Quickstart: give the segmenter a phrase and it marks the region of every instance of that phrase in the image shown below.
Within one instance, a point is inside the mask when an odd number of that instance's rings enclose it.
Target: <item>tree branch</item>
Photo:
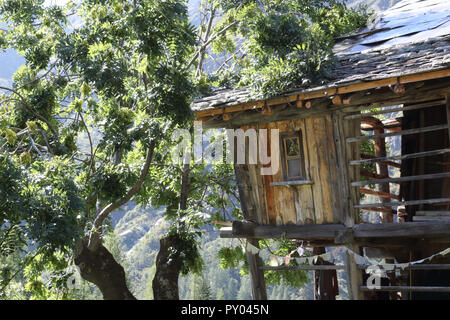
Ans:
[[[95,171],[95,162],[94,157],[93,142],[88,128],[85,122],[81,113],[82,112],[78,112],[78,114],[83,125],[87,134],[90,146],[91,156],[88,172],[87,172],[85,184],[88,182],[91,176],[91,170]]]
[[[148,149],[145,162],[139,178],[135,185],[129,190],[125,196],[113,203],[109,204],[101,210],[95,219],[93,225],[93,229],[91,233],[91,238],[93,234],[97,234],[98,238],[98,230],[100,230],[104,220],[109,214],[131,200],[132,197],[139,191],[143,184],[145,180],[149,170],[152,160],[155,147],[155,142],[156,141],[152,140]],[[91,249],[91,241],[90,242],[89,246]],[[92,244],[95,245],[95,243]]]
[[[236,20],[223,28],[212,36],[211,36],[209,40],[204,43],[200,48],[194,55],[191,59],[186,68],[189,69],[198,57],[202,50],[206,50],[207,47],[215,40],[233,26],[240,22],[240,20]]]
[[[17,91],[13,89],[5,87],[0,86],[0,89],[3,90],[11,92],[15,94],[19,97],[21,102],[23,103],[23,107],[37,118],[41,120],[46,123],[49,128],[55,136],[57,136],[57,132],[56,131],[53,127],[48,121],[47,119],[40,115],[36,112],[28,105],[26,101],[21,94]]]

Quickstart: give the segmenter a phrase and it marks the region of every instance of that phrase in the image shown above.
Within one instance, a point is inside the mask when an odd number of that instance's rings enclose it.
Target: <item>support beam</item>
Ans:
[[[383,160],[385,161],[376,161],[372,163],[379,163],[382,165],[389,166],[401,169],[401,163],[397,163],[392,161],[387,161]],[[382,156],[377,155],[375,156],[370,155],[366,154],[361,154],[361,158],[370,160],[368,159],[381,158],[386,158],[386,155]],[[388,174],[384,175],[387,176],[388,176]]]
[[[450,126],[446,124],[447,125],[438,125],[419,128],[409,129],[404,130],[395,132],[391,132],[366,136],[361,136],[348,138],[346,139],[347,143],[362,141],[369,140],[375,140],[381,138],[389,137],[393,136],[397,136],[413,134],[429,132],[441,130],[448,129],[450,128]]]
[[[384,183],[388,182],[389,183],[394,183],[412,181],[424,180],[435,179],[446,178],[450,177],[450,172],[444,172],[446,173],[429,174],[413,176],[407,176],[396,178],[385,178],[370,180],[352,182],[350,186],[357,187],[358,187],[366,185]]]
[[[417,216],[449,216],[450,218],[450,211],[416,211],[415,214]]]
[[[348,115],[343,118],[346,120],[355,119],[367,116],[370,116],[383,114],[404,111],[413,110],[431,107],[432,107],[445,104],[445,100],[439,100],[437,101],[417,104],[413,105],[409,105],[405,107],[402,107],[385,109],[373,112],[356,114],[354,115]]]
[[[255,223],[246,221],[233,221],[232,232],[233,237],[240,238],[273,239],[273,238],[302,239],[310,239],[321,240],[334,239],[336,232],[346,230],[345,226],[341,224],[325,224],[321,225],[319,224],[297,225],[281,225],[277,226],[269,225],[259,225]]]
[[[413,264],[403,269],[406,270],[433,270],[450,270],[450,264]],[[365,270],[371,265],[361,265],[358,267]],[[396,269],[402,269],[398,266],[393,267]],[[383,269],[382,265],[377,266],[381,269]]]
[[[387,161],[400,160],[416,158],[422,157],[433,156],[448,153],[450,152],[450,148],[444,148],[446,149],[441,149],[429,151],[414,153],[395,156],[379,157],[370,158],[359,160],[353,160],[349,161],[350,166],[351,165],[357,165],[373,163]]]
[[[342,265],[304,265],[306,266],[300,265],[302,266],[265,266],[261,267],[261,270],[283,271],[292,270],[340,270],[344,270],[346,266]]]
[[[350,300],[364,300],[364,295],[361,289],[363,282],[362,271],[358,267],[353,255],[346,251],[345,260],[346,271],[347,277],[348,295]],[[347,247],[354,252],[361,253],[359,246],[354,244],[352,245],[348,245]]]
[[[328,98],[337,94],[341,94],[364,91],[381,87],[385,87],[392,85],[418,82],[440,78],[450,77],[450,69],[446,69],[414,75],[410,75],[366,82],[357,83],[338,87],[322,88],[322,89],[299,92],[294,92],[287,96],[275,97],[265,101],[261,100],[222,107],[225,112],[232,112],[242,110],[252,109],[256,107],[262,107],[266,103],[269,105],[274,105],[282,103],[321,98]],[[197,117],[202,117],[216,114],[223,113],[222,108],[197,111],[195,113]],[[370,95],[365,95],[361,99],[353,99],[348,103],[357,104],[364,104],[366,100],[376,100]],[[427,93],[428,96],[433,96],[431,91],[425,85],[415,91],[423,95]],[[402,100],[407,95],[399,95],[390,91],[389,98],[392,99],[396,98]],[[445,83],[438,83],[438,86],[445,87]],[[412,94],[414,100],[418,101],[414,94]],[[395,106],[395,103],[390,104]]]
[[[255,223],[249,222],[234,221],[231,234],[229,228],[221,228],[221,237],[265,239],[281,238],[290,239],[296,239],[308,241],[323,240],[334,240],[338,234],[346,231],[353,232],[353,237],[358,244],[362,239],[367,242],[384,238],[391,243],[395,239],[412,239],[416,238],[420,239],[425,238],[429,239],[440,238],[447,239],[450,235],[450,222],[414,222],[394,223],[372,224],[357,224],[352,227],[346,227],[340,224],[318,225],[314,224],[308,225],[286,225],[282,226],[268,225],[259,225]]]
[[[437,199],[431,199],[415,200],[401,201],[385,203],[385,202],[376,203],[364,204],[359,204],[354,206],[355,208],[374,207],[394,207],[402,205],[408,206],[409,205],[433,204],[444,203],[450,203],[450,198],[441,198]]]
[[[414,286],[381,286],[377,288],[371,289],[365,286],[361,286],[360,289],[363,291],[395,291],[393,292],[404,291],[423,292],[444,293],[449,293],[450,291],[450,287],[436,287]]]
[[[433,238],[446,237],[450,236],[450,223],[446,222],[406,222],[402,223],[369,224],[359,224],[354,226],[353,229],[355,239],[367,238],[376,239],[386,238],[388,241],[397,238]]]
[[[400,200],[400,197],[397,195],[385,192],[373,190],[372,189],[360,188],[360,193],[366,194],[375,195],[382,198],[386,198]]]
[[[260,256],[247,251],[247,259],[249,267],[248,268],[251,281],[252,289],[252,294],[253,300],[267,300],[267,294],[264,276],[264,272],[261,269],[263,262]],[[259,248],[258,240],[253,239],[247,239],[249,243],[250,243],[256,247]]]

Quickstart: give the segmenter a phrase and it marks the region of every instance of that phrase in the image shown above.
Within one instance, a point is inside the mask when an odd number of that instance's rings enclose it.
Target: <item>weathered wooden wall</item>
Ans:
[[[281,155],[279,159],[280,169],[272,175],[261,175],[261,164],[251,165],[236,165],[237,175],[241,188],[245,188],[246,199],[243,199],[248,210],[253,211],[258,223],[274,225],[344,223],[347,214],[353,222],[354,213],[349,211],[349,198],[360,196],[356,193],[345,195],[344,190],[350,183],[349,179],[355,179],[353,172],[349,172],[347,157],[356,158],[360,155],[357,143],[350,146],[345,145],[344,137],[338,137],[340,129],[342,135],[348,134],[352,136],[359,135],[359,120],[346,121],[343,125],[343,119],[330,114],[287,121],[274,122],[241,128],[245,130],[250,128],[259,129],[280,129],[280,135],[284,133],[301,131],[306,175],[305,180],[311,180],[313,184],[297,185],[279,185],[271,186],[272,182],[284,182]],[[340,169],[347,170],[345,182]],[[270,150],[270,144],[275,142],[268,140],[268,150]],[[357,203],[357,199],[352,199]]]

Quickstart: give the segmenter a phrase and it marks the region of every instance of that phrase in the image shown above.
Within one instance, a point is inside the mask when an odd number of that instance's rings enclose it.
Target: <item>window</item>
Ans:
[[[283,171],[285,180],[298,180],[305,179],[304,161],[304,157],[302,147],[302,139],[301,132],[295,132],[297,133],[287,134],[281,136],[282,149],[282,153]]]

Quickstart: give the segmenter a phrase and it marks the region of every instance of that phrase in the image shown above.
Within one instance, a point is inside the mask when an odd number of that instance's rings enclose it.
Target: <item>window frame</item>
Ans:
[[[302,131],[300,130],[298,131],[288,132],[280,134],[281,156],[282,167],[283,173],[283,177],[284,181],[301,181],[307,179],[305,168],[305,158],[303,150],[303,142],[302,137],[303,139]],[[286,148],[286,141],[290,138],[294,138],[298,139],[299,145],[299,156],[288,156]],[[293,177],[289,177],[288,172],[288,160],[294,160],[299,158],[300,164],[300,175]]]

